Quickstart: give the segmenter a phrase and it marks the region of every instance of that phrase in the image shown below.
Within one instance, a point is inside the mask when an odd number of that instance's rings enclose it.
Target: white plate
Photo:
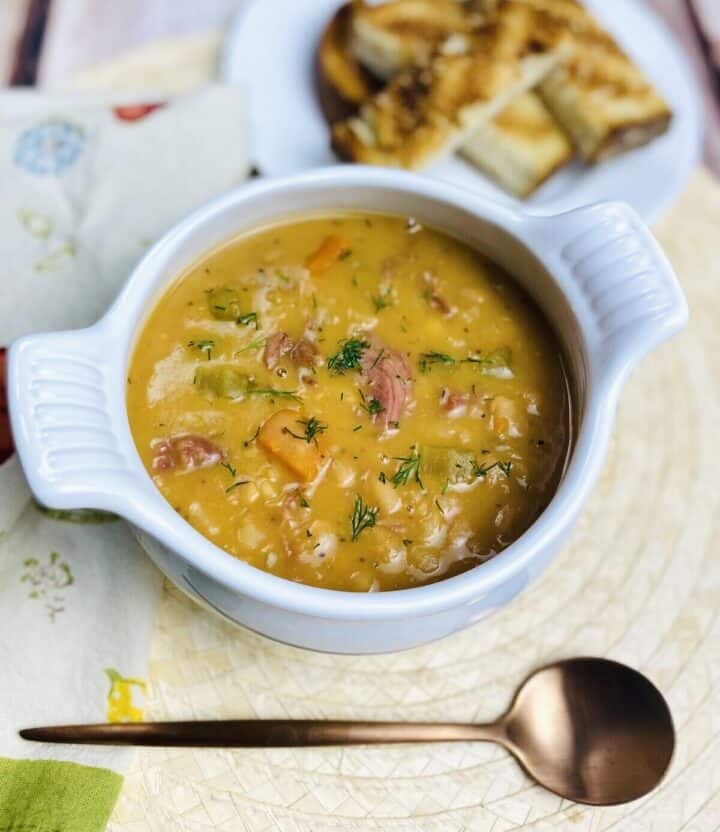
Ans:
[[[315,52],[322,31],[343,0],[248,0],[231,28],[222,57],[222,75],[226,81],[243,83],[247,89],[253,160],[263,175],[280,176],[338,162],[329,145],[328,128],[319,106],[314,79]],[[701,110],[696,81],[675,38],[641,0],[586,0],[588,4],[669,101],[675,115],[670,131],[648,145],[590,169],[575,162],[557,173],[524,204],[541,212],[556,212],[607,199],[628,201],[648,221],[652,221],[679,191],[698,159],[702,133]],[[472,189],[504,202],[518,203],[469,164],[454,156],[433,165],[424,173]]]

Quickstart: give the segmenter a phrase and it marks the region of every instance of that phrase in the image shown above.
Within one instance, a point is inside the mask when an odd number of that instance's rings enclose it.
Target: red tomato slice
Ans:
[[[142,119],[154,111],[165,106],[165,102],[152,103],[129,105],[124,105],[113,108],[113,113],[119,120],[129,122],[134,122]]]

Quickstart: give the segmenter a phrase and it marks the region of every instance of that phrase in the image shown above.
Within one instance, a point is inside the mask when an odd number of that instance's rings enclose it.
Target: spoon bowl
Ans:
[[[592,657],[557,662],[535,672],[521,686],[508,713],[492,724],[369,722],[302,720],[233,720],[61,726],[21,730],[24,739],[60,743],[199,747],[285,747],[426,742],[486,741],[499,743],[512,753],[529,776],[552,792],[576,802],[597,805],[612,805],[632,801],[652,791],[661,781],[669,765],[676,739],[669,707],[656,687],[637,671],[615,662]]]
[[[619,663],[598,659],[582,658],[560,662],[537,671],[521,687],[510,710],[499,723],[505,730],[501,743],[514,755],[529,775],[550,790],[576,802],[598,805],[612,805],[631,801],[648,793],[659,783],[668,768],[674,750],[675,736],[670,711],[662,695],[648,679],[636,671]]]

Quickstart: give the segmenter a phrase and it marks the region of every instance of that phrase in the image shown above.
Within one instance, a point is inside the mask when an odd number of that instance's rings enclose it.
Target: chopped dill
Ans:
[[[243,446],[246,448],[254,442],[257,438],[259,434],[260,430],[260,426],[258,426],[258,427],[253,435],[250,439],[246,440],[243,442]]]
[[[258,326],[257,317],[257,312],[250,312],[239,316],[236,320],[236,324],[246,326],[253,324],[257,330]]]
[[[367,412],[371,416],[377,415],[385,410],[381,402],[376,398],[367,399],[362,390],[359,390],[361,401],[360,407]]]
[[[385,309],[394,306],[394,304],[389,291],[380,295],[371,295],[371,299],[376,312],[378,313]]]
[[[413,446],[410,456],[402,458],[398,457],[393,458],[401,463],[392,478],[392,481],[395,487],[406,484],[412,479],[424,489],[424,486],[420,477],[420,469],[422,461],[421,455],[415,451]]]
[[[341,342],[341,349],[328,359],[327,366],[330,371],[336,374],[341,374],[346,370],[357,370],[361,369],[360,361],[364,352],[370,345],[368,341],[362,340],[355,338],[351,338]]]
[[[307,420],[296,420],[299,425],[303,426],[305,430],[303,434],[299,434],[292,431],[288,428],[284,428],[284,432],[292,436],[297,439],[303,440],[309,443],[314,441],[317,444],[316,436],[327,431],[328,425],[323,423],[313,416]]]
[[[512,466],[512,461],[504,462],[497,461],[489,465],[478,465],[477,461],[474,461],[473,475],[478,478],[487,476],[492,470],[497,469],[503,473],[505,477],[509,477]]]
[[[378,354],[372,364],[370,368],[370,369],[374,369],[374,368],[385,356],[385,352],[384,348],[381,348],[380,352]]]
[[[191,348],[195,348],[206,354],[207,360],[211,360],[211,353],[215,346],[214,340],[210,339],[204,339],[206,340],[192,341],[194,340],[189,341],[187,346]]]
[[[457,362],[452,356],[436,351],[421,353],[419,367],[421,372],[425,373],[429,372],[432,366],[437,364],[448,365],[453,365]]]
[[[450,355],[436,351],[425,352],[420,355],[419,367],[422,373],[428,373],[435,365],[453,366],[461,364],[470,364],[478,366],[484,374],[512,377],[511,367],[512,355],[509,349],[504,347],[488,353],[480,353],[472,354],[462,358],[456,358]]]
[[[357,495],[355,501],[353,511],[351,518],[351,540],[355,541],[364,530],[375,526],[376,524],[379,508],[365,505],[360,495]]]
[[[275,398],[282,399],[288,399],[300,403],[304,400],[294,391],[288,391],[271,388],[262,388],[252,387],[247,391],[251,394],[256,395],[264,395]]]
[[[239,354],[248,351],[263,348],[266,344],[267,339],[263,337],[257,337],[249,342],[247,345],[238,350],[236,354]]]
[[[224,462],[220,465],[227,470],[231,477],[235,478],[237,475],[237,470],[229,463]]]
[[[225,489],[225,493],[228,494],[235,490],[237,488],[250,482],[249,479],[245,481],[239,481],[232,484],[232,485]]]

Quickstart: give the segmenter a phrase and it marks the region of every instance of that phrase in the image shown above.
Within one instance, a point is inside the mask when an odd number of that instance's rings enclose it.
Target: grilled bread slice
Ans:
[[[356,107],[366,101],[378,88],[379,84],[361,64],[349,48],[353,9],[352,3],[348,3],[340,8],[331,20],[324,32],[318,47],[317,57],[319,80],[321,90],[326,87],[345,104]]]
[[[551,111],[575,142],[582,157],[589,162],[598,162],[645,144],[668,129],[672,116],[669,106],[644,75],[591,14],[580,4],[571,0],[517,0],[553,17],[573,33],[565,58],[540,85],[539,92]]]
[[[396,0],[380,5],[369,5],[363,0],[355,0],[352,5],[350,29],[352,52],[362,65],[368,68],[378,78],[388,81],[404,70],[420,63],[427,63],[438,45],[450,38],[457,37],[481,24],[485,18],[467,3],[456,0]]]
[[[552,116],[535,92],[528,92],[519,97],[507,107],[494,119],[481,127],[462,145],[461,154],[507,191],[520,198],[528,197],[556,171],[572,159],[574,151],[571,141]]]
[[[466,54],[438,54],[426,65],[417,66],[404,71],[361,107],[359,116],[337,123],[333,129],[333,147],[341,157],[355,161],[417,169],[436,158],[454,152],[478,129],[496,116],[519,95],[537,85],[560,61],[568,36],[567,31],[548,16],[520,3],[504,2],[492,22],[472,32],[472,49]]]
[[[572,157],[572,146],[537,95],[527,92],[466,141],[461,150],[462,154],[495,182],[518,197],[526,197],[548,178],[552,173]],[[349,4],[340,9],[328,26],[321,40],[318,51],[320,99],[325,116],[330,124],[347,115],[348,109],[361,103],[371,95],[372,89],[365,70],[359,67],[357,60],[350,51],[348,16],[350,9]]]

